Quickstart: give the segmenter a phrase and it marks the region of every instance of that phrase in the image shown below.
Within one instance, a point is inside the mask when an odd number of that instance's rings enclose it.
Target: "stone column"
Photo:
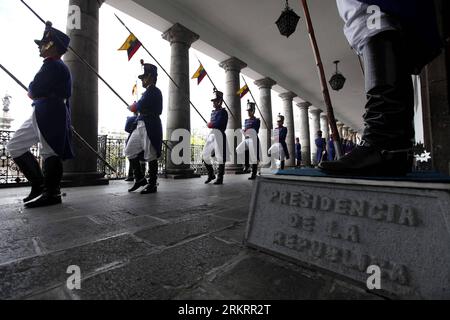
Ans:
[[[69,50],[65,55],[64,59],[70,70],[72,75],[72,95],[70,100],[71,108],[72,125],[79,134],[96,150],[98,149],[98,77]],[[99,56],[98,52],[99,32],[99,11],[102,1],[69,0],[69,6],[78,6],[81,14],[79,24],[80,28],[74,28],[68,24],[74,21],[68,21],[67,29],[67,33],[71,39],[71,47],[98,72],[98,60]],[[63,185],[74,186],[79,186],[108,184],[108,180],[104,178],[104,174],[99,172],[97,166],[97,157],[94,153],[90,151],[74,137],[73,139],[74,143],[75,159],[68,161],[64,163],[64,170]]]
[[[266,120],[261,119],[261,126],[260,133],[261,145],[263,156],[268,154],[267,152],[271,145],[271,137],[273,126],[272,110],[271,91],[272,87],[277,83],[273,79],[269,78],[264,78],[254,82],[258,87],[260,91],[260,101],[259,106],[261,110],[262,117]],[[266,137],[266,142],[265,144],[262,138]],[[265,120],[267,124],[266,126]]]
[[[344,124],[342,122],[338,121],[337,121],[336,125],[337,125],[338,132],[341,140],[343,139],[343,130]]]
[[[290,157],[290,159],[286,161],[286,167],[295,167],[295,130],[294,124],[293,103],[293,99],[298,96],[292,92],[286,92],[279,95],[283,102],[283,114],[285,117],[285,126],[288,130],[288,134],[286,140]]]
[[[227,129],[233,132],[237,132],[236,130],[242,129],[241,108],[241,98],[236,94],[240,88],[240,71],[248,65],[234,57],[233,57],[220,63],[219,66],[225,70],[226,78],[226,82],[224,96],[224,100],[226,104],[231,111],[231,113],[227,110],[229,115]],[[242,171],[243,165],[238,163],[236,151],[238,144],[238,140],[234,137],[233,143],[229,143],[230,152],[233,161],[226,164],[226,171],[230,173],[236,173]]]
[[[328,117],[326,113],[322,113],[320,116],[320,129],[323,133],[323,138],[325,138],[328,143],[328,141],[330,136],[329,132],[330,132],[329,126]]]
[[[311,145],[312,145],[311,152],[312,163],[316,165],[318,164],[316,160],[317,150],[316,143],[315,145],[315,140],[317,135],[317,131],[321,130],[320,129],[320,115],[323,111],[319,109],[315,109],[310,111],[311,119],[310,125],[311,129],[310,133]]]
[[[350,127],[346,125],[344,125],[342,131],[343,135],[342,138],[348,139],[349,131],[350,131]]]
[[[450,40],[444,41],[444,49],[440,56],[438,57],[424,69],[421,76],[422,84],[422,94],[425,147],[431,153],[433,168],[441,173],[450,175],[450,142],[449,144],[450,131]],[[442,39],[450,39],[450,2],[446,0],[436,0],[435,2],[438,21]]]
[[[168,143],[172,148],[182,141],[171,141],[171,136],[174,131],[178,129],[184,129],[190,132],[191,128],[190,123],[190,110],[189,95],[190,89],[189,58],[189,51],[191,44],[199,39],[199,36],[178,23],[176,23],[169,29],[162,34],[162,38],[170,42],[171,48],[171,61],[170,74],[172,78],[178,85],[178,87],[170,80],[169,85],[168,112],[166,131]],[[166,171],[169,177],[180,179],[186,178],[199,177],[194,175],[189,163],[179,164],[177,165],[172,162],[171,151],[167,151]]]
[[[311,166],[311,144],[310,137],[309,114],[309,109],[312,103],[307,102],[303,102],[297,104],[300,110],[300,142],[302,150],[302,159],[303,165],[307,166]]]

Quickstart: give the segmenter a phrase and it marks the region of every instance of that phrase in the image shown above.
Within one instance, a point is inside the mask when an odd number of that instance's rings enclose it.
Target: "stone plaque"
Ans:
[[[442,299],[450,299],[450,185],[437,185],[441,190],[434,189],[428,184],[426,189],[419,183],[400,184],[392,183],[342,179],[290,177],[275,176],[259,178],[253,191],[246,237],[247,245],[267,252],[274,253],[333,272],[366,285],[368,279],[373,273],[367,274],[368,266],[378,266],[381,271],[381,290],[376,293],[384,292],[399,298]]]

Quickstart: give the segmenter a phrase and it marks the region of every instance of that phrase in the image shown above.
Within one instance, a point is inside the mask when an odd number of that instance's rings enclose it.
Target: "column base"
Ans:
[[[164,177],[168,179],[173,179],[178,180],[185,179],[200,178],[201,176],[200,174],[196,174],[193,169],[168,169],[165,174]]]
[[[240,164],[230,164],[225,166],[225,170],[226,174],[237,174],[242,173],[243,169],[244,169],[244,165]]]
[[[109,180],[105,178],[105,174],[97,172],[90,172],[76,173],[68,172],[63,174],[63,178],[61,183],[62,187],[73,187],[94,186],[107,185],[109,184]]]

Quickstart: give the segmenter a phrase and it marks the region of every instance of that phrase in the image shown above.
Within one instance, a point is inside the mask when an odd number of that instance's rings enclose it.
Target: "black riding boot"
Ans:
[[[251,180],[255,180],[257,176],[258,166],[258,164],[253,164],[252,167],[252,173],[250,178],[248,179]]]
[[[242,171],[235,173],[238,174],[248,174],[250,171],[250,155],[249,150],[246,150],[245,153],[245,162],[244,167]]]
[[[135,182],[134,186],[127,191],[129,192],[133,192],[142,187],[147,185],[147,180],[146,180],[143,172],[142,171],[140,162],[138,158],[133,159],[129,160],[134,172]]]
[[[156,160],[149,162],[149,180],[147,185],[141,192],[141,194],[147,194],[156,193],[157,191],[157,180],[158,166],[158,162],[159,161]]]
[[[285,161],[283,160],[281,161],[280,162],[280,169],[283,170],[285,169]]]
[[[32,188],[29,196],[23,199],[23,202],[28,202],[38,197],[42,194],[43,190],[44,178],[39,164],[35,157],[30,152],[26,152],[26,153],[19,157],[13,159],[16,164],[20,170],[31,184]]]
[[[214,169],[212,165],[208,164],[205,161],[204,164],[207,170],[208,174],[208,178],[205,182],[205,184],[209,184],[212,181],[216,179],[216,177],[214,173]]]
[[[222,185],[223,183],[223,179],[225,171],[225,164],[219,164],[218,173],[218,177],[216,181],[215,180],[214,185]]]
[[[63,166],[61,158],[58,156],[54,156],[47,158],[44,162],[44,191],[41,197],[34,201],[28,203],[24,206],[28,208],[33,208],[44,207],[58,204],[62,203],[60,187],[61,182],[63,174]]]
[[[387,31],[379,34],[372,38],[364,48],[364,59],[366,79],[366,88],[368,100],[366,106],[366,111],[364,115],[365,127],[361,145],[337,161],[320,163],[319,168],[330,174],[373,176],[404,176],[412,170],[412,158],[410,154],[414,138],[414,94],[410,69],[407,60],[407,54],[404,53],[401,34],[395,31]]]
[[[127,178],[126,177],[125,181],[130,182],[134,181],[134,174],[133,169],[131,163],[132,162],[130,162]]]

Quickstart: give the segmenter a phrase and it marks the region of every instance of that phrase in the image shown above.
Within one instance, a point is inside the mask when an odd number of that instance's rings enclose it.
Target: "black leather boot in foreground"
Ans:
[[[258,168],[258,165],[257,164],[253,164],[252,166],[252,170],[251,174],[252,173],[248,180],[256,180]]]
[[[141,192],[141,194],[152,194],[157,192],[157,184],[158,186],[157,180],[158,166],[158,162],[159,161],[156,160],[149,162],[149,178],[148,183],[145,187]]]
[[[322,162],[319,164],[319,168],[326,173],[334,175],[355,176],[404,176],[412,171],[412,156],[408,150],[381,150],[367,144],[363,144],[356,147],[354,150],[337,161],[329,162]]]
[[[216,181],[215,180],[214,185],[222,185],[223,183],[223,179],[225,172],[225,165],[223,164],[219,164],[218,173],[218,177]]]
[[[320,162],[319,168],[329,174],[351,176],[403,176],[412,171],[412,159],[409,155],[414,139],[414,92],[408,58],[404,48],[401,33],[394,31],[386,31],[375,36],[365,45],[363,53],[364,57],[366,90],[368,99],[364,116],[365,129],[363,135],[361,145],[339,160],[332,162]]]
[[[34,201],[26,203],[25,206],[27,208],[35,208],[44,207],[61,204],[62,202],[60,187],[61,182],[63,173],[63,167],[62,160],[57,156],[47,158],[44,162],[44,191],[41,197]]]
[[[147,185],[147,181],[144,176],[139,159],[137,157],[136,159],[128,160],[130,161],[130,165],[132,166],[135,179],[135,183],[132,188],[129,189],[128,192],[133,192],[137,190],[142,187],[146,186]]]
[[[211,182],[216,179],[216,177],[214,173],[214,169],[212,165],[208,164],[207,165],[206,162],[204,163],[208,173],[208,177],[206,181],[205,180],[205,184],[209,184]]]
[[[14,159],[13,160],[30,183],[32,188],[30,193],[27,197],[23,199],[23,202],[28,202],[38,197],[43,193],[44,189],[44,178],[39,164],[34,156],[29,152],[27,152],[21,156]]]

